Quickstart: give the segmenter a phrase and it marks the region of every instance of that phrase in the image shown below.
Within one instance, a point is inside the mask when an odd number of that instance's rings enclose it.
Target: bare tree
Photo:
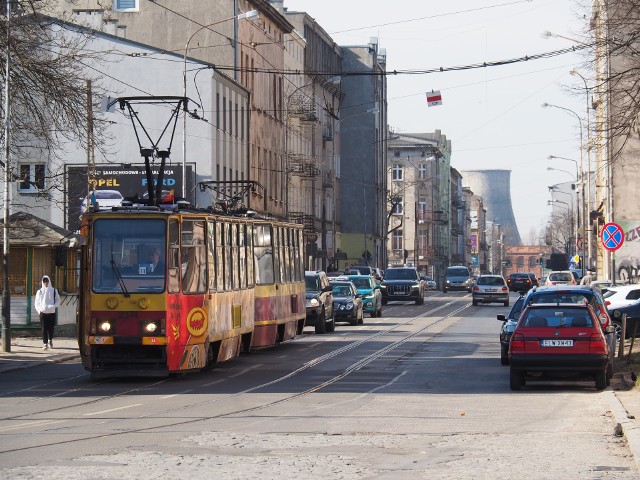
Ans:
[[[558,212],[552,214],[545,230],[545,244],[551,245],[553,252],[561,252],[570,254],[575,241],[572,230],[573,218],[569,211],[560,209]]]
[[[592,13],[589,22],[585,24],[585,33],[582,44],[590,46],[585,51],[586,55],[585,66],[588,71],[597,72],[592,89],[592,106],[597,113],[593,130],[595,136],[592,146],[604,147],[606,141],[609,146],[609,161],[613,163],[619,162],[624,156],[636,156],[638,147],[630,141],[639,139],[640,133],[639,117],[640,113],[640,0],[578,0],[581,10]],[[580,89],[583,95],[585,89]]]
[[[88,77],[86,65],[99,61],[99,54],[86,48],[87,43],[91,38],[91,33],[76,26],[70,26],[46,14],[54,12],[55,0],[12,0],[9,19],[6,14],[6,5],[2,5],[4,17],[0,21],[0,58],[2,62],[0,77],[2,84],[6,82],[5,62],[9,52],[10,120],[10,154],[13,159],[46,162],[51,170],[47,184],[59,189],[64,183],[54,178],[61,175],[61,146],[71,141],[86,149],[89,136],[87,130],[87,83]],[[100,131],[100,121],[95,121],[96,130]],[[0,141],[4,144],[4,130],[0,134]]]

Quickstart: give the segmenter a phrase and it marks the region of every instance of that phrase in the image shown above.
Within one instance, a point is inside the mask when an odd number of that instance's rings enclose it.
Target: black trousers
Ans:
[[[47,344],[52,341],[54,333],[55,322],[56,318],[56,314],[54,313],[46,314],[48,313],[40,313],[40,318],[42,330],[42,335],[43,343]]]

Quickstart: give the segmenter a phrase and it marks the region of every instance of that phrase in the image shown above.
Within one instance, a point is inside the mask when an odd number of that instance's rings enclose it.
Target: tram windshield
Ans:
[[[165,290],[166,264],[166,222],[159,218],[115,218],[111,219],[97,219],[94,223],[92,253],[92,290],[97,293],[141,293],[161,292]]]

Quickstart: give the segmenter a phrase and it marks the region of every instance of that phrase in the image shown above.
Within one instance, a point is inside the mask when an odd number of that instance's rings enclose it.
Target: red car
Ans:
[[[585,377],[593,379],[597,390],[603,390],[609,385],[612,372],[612,365],[605,333],[613,333],[613,327],[609,326],[604,330],[593,310],[586,304],[544,304],[540,303],[528,306],[521,316],[511,338],[509,349],[510,377],[510,390],[520,390],[527,381],[559,377],[581,379]]]

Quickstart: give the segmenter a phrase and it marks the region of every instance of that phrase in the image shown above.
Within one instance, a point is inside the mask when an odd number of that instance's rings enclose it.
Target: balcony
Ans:
[[[303,212],[289,212],[288,217],[288,221],[299,224],[303,225],[303,233],[315,233],[314,218],[312,215],[308,215]]]
[[[316,162],[312,159],[305,155],[301,154],[289,154],[289,167],[288,172],[291,174],[303,177],[315,177],[319,175],[320,171],[316,166]]]

